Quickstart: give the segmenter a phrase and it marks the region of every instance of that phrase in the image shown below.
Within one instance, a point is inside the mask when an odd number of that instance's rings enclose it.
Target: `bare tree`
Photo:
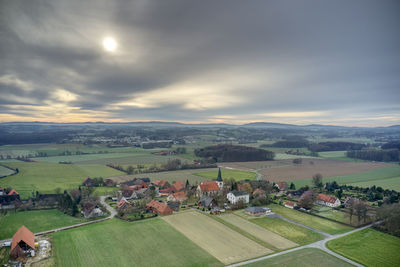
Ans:
[[[315,174],[312,178],[312,180],[314,187],[315,187],[321,190],[323,186],[323,184],[322,180],[323,176],[319,173]]]
[[[298,202],[300,207],[307,209],[311,209],[313,206],[317,196],[315,192],[316,191],[311,190],[307,190],[309,191],[304,192],[299,199],[299,201]]]

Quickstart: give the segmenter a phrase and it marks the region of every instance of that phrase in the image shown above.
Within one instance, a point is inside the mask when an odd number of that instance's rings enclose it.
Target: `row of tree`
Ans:
[[[196,156],[213,160],[215,162],[235,162],[252,161],[256,161],[273,160],[275,156],[274,152],[256,148],[252,147],[234,145],[220,144],[221,145],[210,146],[203,148],[194,150]]]
[[[359,150],[347,151],[347,154],[346,152],[347,157],[355,158],[365,160],[375,161],[388,162],[396,162],[400,161],[400,152],[398,149],[378,150],[372,149],[368,149],[370,150]]]

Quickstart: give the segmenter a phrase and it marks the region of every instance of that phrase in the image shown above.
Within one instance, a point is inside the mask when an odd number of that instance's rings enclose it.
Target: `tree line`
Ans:
[[[346,153],[347,157],[373,161],[388,162],[396,162],[400,160],[400,152],[398,149],[378,150],[372,149],[368,149],[370,150],[359,150],[347,151]]]
[[[232,145],[222,144],[217,145],[205,147],[206,148],[196,149],[194,152],[196,156],[208,159],[215,162],[235,162],[252,161],[256,161],[273,160],[275,156],[274,152],[256,148],[244,146]]]

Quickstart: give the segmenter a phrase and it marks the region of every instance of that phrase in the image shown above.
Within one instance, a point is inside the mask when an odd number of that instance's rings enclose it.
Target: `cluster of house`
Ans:
[[[0,210],[12,209],[15,208],[15,203],[21,200],[19,194],[16,190],[12,189],[8,191],[9,190],[0,187]]]
[[[337,197],[320,193],[317,197],[315,203],[319,205],[331,207],[339,207],[341,204],[341,202]],[[275,184],[275,185],[280,191],[281,192],[286,192],[289,188],[287,183],[285,182],[280,182]],[[297,203],[292,201],[286,201],[285,203],[284,201],[284,206],[292,209],[297,207]],[[297,197],[301,196],[302,193],[299,191],[294,191],[287,194],[291,196],[292,197],[297,196]]]

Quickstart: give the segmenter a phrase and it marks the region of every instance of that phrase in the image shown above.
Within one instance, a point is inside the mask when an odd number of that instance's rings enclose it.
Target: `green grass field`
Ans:
[[[195,244],[164,221],[157,218],[131,223],[115,219],[78,228],[60,232],[54,234],[54,254],[56,261],[56,266],[118,266],[221,266],[222,264],[209,254]]]
[[[323,235],[312,231],[305,228],[277,218],[264,217],[260,218],[249,219],[250,221],[258,225],[276,233],[284,237],[301,245],[312,243],[324,239]]]
[[[275,213],[303,224],[314,228],[330,234],[335,234],[344,233],[348,231],[352,230],[352,228],[344,225],[327,220],[298,211],[274,204],[268,205]]]
[[[223,179],[229,179],[233,178],[237,181],[248,179],[249,180],[254,180],[257,176],[258,175],[252,172],[246,171],[233,170],[221,169],[221,174]],[[218,170],[215,171],[203,172],[192,173],[195,175],[203,177],[209,179],[216,179],[218,175]]]
[[[0,177],[2,176],[6,176],[10,175],[14,173],[14,171],[5,167],[0,165]]]
[[[312,267],[317,266],[330,267],[334,267],[341,266],[346,267],[351,265],[323,251],[319,249],[311,248],[307,248],[291,252],[286,254],[261,261],[246,265],[244,266],[253,267],[276,266],[283,266]]]
[[[369,187],[373,185],[380,186],[385,189],[392,189],[400,192],[400,165],[393,165],[391,166],[374,170],[351,175],[331,177],[323,177],[323,183],[335,181],[340,184],[344,184],[356,186]],[[303,186],[312,184],[311,179],[306,179],[304,180],[294,180],[288,182],[293,182],[296,186],[297,189]]]
[[[314,206],[315,212],[320,216],[331,219],[341,222],[345,223],[350,224],[350,219],[345,212],[340,211],[332,209],[333,208],[322,206]],[[356,218],[353,217],[353,222],[355,222]]]
[[[395,237],[372,229],[365,229],[341,238],[330,241],[326,244],[328,248],[342,255],[366,266],[399,266],[400,260],[400,238]]]
[[[346,151],[330,151],[326,152],[318,152],[319,157],[330,159],[339,160],[350,161],[359,162],[363,162],[363,160],[352,158],[346,156]]]
[[[82,183],[83,179],[88,176],[95,177],[105,177],[121,175],[123,173],[117,170],[102,165],[80,166],[69,164],[63,164],[40,162],[33,162],[29,163],[25,162],[12,162],[7,164],[7,166],[19,169],[19,173],[15,175],[0,179],[0,186],[5,187],[13,187],[23,198],[31,196],[31,192],[38,191],[42,193],[50,193],[54,192],[56,188],[69,189],[77,186]]]
[[[59,211],[60,210],[52,210],[27,211],[15,212],[9,212],[5,215],[1,214],[0,217],[0,240],[3,239],[11,238],[18,229],[23,225],[33,232],[39,232],[49,230],[56,228],[80,223],[86,220],[73,217],[65,214]]]

